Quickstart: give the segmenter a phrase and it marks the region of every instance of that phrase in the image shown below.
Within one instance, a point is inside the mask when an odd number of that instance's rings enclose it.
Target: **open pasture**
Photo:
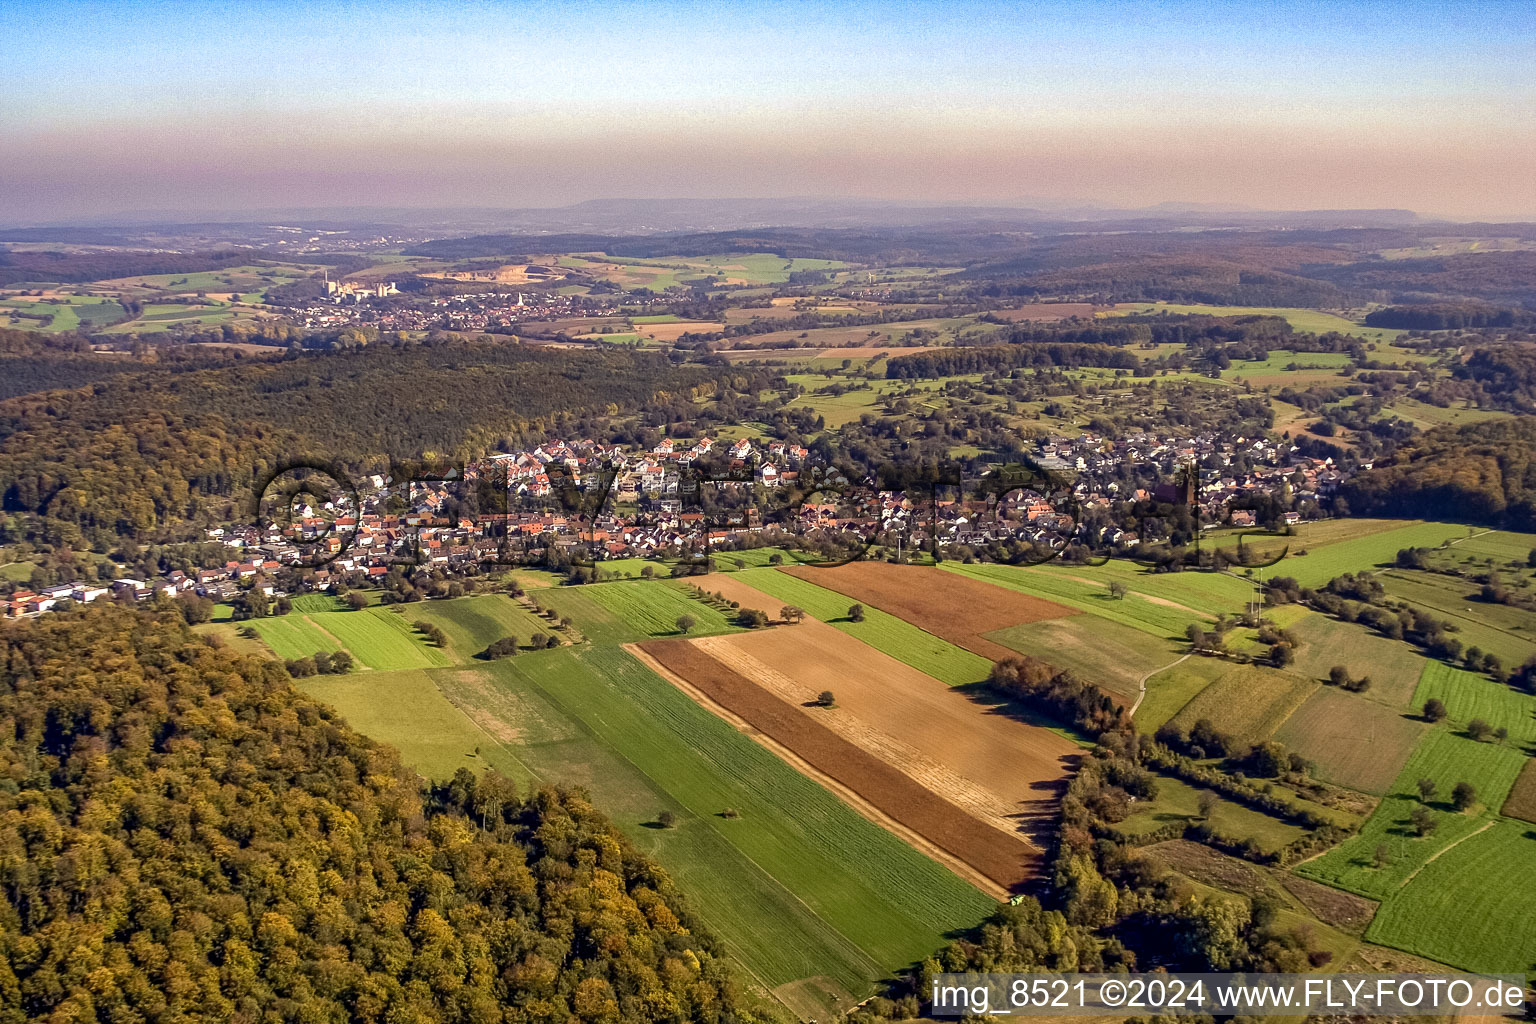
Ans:
[[[1015,652],[983,635],[1010,626],[1073,615],[1076,611],[1060,604],[933,567],[893,565],[889,563],[866,561],[830,568],[803,566],[784,569],[785,573],[846,596],[852,601],[876,607],[962,648],[995,661]]]
[[[808,619],[800,624],[692,642],[712,657],[842,736],[959,806],[1012,832],[1021,828],[1035,836],[1052,825],[1058,791],[1081,751],[1071,740],[998,711],[993,699],[979,699],[919,672],[824,623]],[[823,690],[834,692],[836,708],[809,707]]]
[[[1133,719],[1140,731],[1150,734],[1171,718],[1198,694],[1228,670],[1230,666],[1222,660],[1191,656],[1153,675],[1147,680],[1145,693]]]
[[[1528,974],[1536,960],[1536,885],[1511,883],[1536,878],[1536,830],[1524,822],[1504,819],[1448,848],[1416,874],[1402,891],[1384,903],[1365,935],[1368,940],[1404,949],[1470,971]]]
[[[1319,687],[1316,681],[1257,665],[1239,665],[1231,668],[1193,698],[1170,719],[1170,723],[1188,732],[1201,719],[1207,719],[1219,730],[1245,743],[1255,743],[1268,739]]]
[[[1226,306],[1156,302],[1152,303],[1122,303],[1113,311],[1098,314],[1103,316],[1144,315],[1165,312],[1172,314],[1204,314],[1214,316],[1268,315],[1285,319],[1296,331],[1320,334],[1336,332],[1376,341],[1390,341],[1407,332],[1399,329],[1366,327],[1336,314],[1315,310],[1285,307],[1260,307]]]
[[[846,614],[854,601],[839,593],[818,586],[777,569],[752,569],[730,578],[710,574],[698,582],[707,590],[719,591],[749,607],[760,607],[774,615],[783,605],[792,605],[914,668],[951,685],[966,685],[986,680],[991,668],[991,661],[948,642],[876,607],[866,607],[864,621],[854,623]],[[736,584],[749,589],[750,593],[735,593],[726,584]],[[755,593],[768,595],[760,605]]]
[[[410,623],[419,619],[437,624],[449,638],[447,652],[456,660],[463,661],[478,654],[494,641],[509,636],[516,637],[521,645],[527,646],[535,635],[560,637],[559,633],[548,623],[507,595],[492,594],[417,603],[409,606],[404,616]]]
[[[1345,622],[1317,612],[1309,612],[1289,628],[1299,640],[1290,672],[1319,680],[1326,679],[1334,665],[1343,665],[1354,678],[1369,676],[1372,685],[1362,696],[1402,711],[1417,705],[1413,695],[1428,661],[1407,643],[1382,636],[1360,624]]]
[[[1135,837],[1176,822],[1199,822],[1199,796],[1204,790],[1172,777],[1159,775],[1157,779],[1157,796],[1151,801],[1138,801],[1132,814],[1114,828],[1124,835]],[[1253,839],[1267,852],[1277,851],[1304,835],[1306,829],[1220,797],[1207,823],[1220,835],[1241,839]]]
[[[1424,724],[1384,705],[1333,687],[1323,687],[1312,693],[1275,733],[1273,737],[1291,751],[1315,763],[1317,777],[1331,784],[1378,796],[1386,794],[1426,728]]]
[[[1488,820],[1487,809],[1501,807],[1526,759],[1522,754],[1507,747],[1475,742],[1442,725],[1429,729],[1380,804],[1356,836],[1321,857],[1297,866],[1296,873],[1373,899],[1390,899],[1418,869],[1447,847],[1482,827]],[[1434,779],[1437,789],[1428,806],[1439,823],[1430,836],[1418,837],[1411,823],[1410,812],[1423,805],[1416,785],[1420,778]],[[1457,813],[1450,806],[1449,797],[1457,783],[1467,781],[1476,788],[1481,805],[1471,813]],[[1378,868],[1374,863],[1377,846],[1385,847],[1386,865]]]
[[[653,641],[639,649],[685,685],[793,753],[816,772],[851,790],[875,809],[985,876],[998,888],[1007,891],[1032,879],[1040,867],[1040,856],[1028,843],[960,809],[892,766],[838,735],[801,709],[782,700],[688,641]]]
[[[1317,588],[1345,572],[1372,571],[1392,566],[1399,550],[1414,547],[1439,547],[1442,543],[1467,537],[1467,527],[1456,524],[1415,521],[1364,520],[1356,527],[1339,526],[1313,532],[1304,530],[1300,537],[1248,542],[1258,551],[1266,550],[1260,543],[1278,548],[1289,544],[1289,554],[1277,564],[1257,572],[1263,578],[1277,576],[1294,578],[1303,586]]]
[[[461,766],[477,772],[492,768],[522,786],[536,779],[510,749],[498,743],[444,696],[427,671],[416,669],[398,671],[314,676],[295,681],[295,686],[311,696],[334,706],[354,729],[399,749],[406,764],[428,779],[439,781],[449,779]]]
[[[1426,610],[1457,628],[1456,637],[1466,647],[1475,646],[1500,658],[1507,668],[1517,666],[1536,653],[1536,613],[1516,607],[1483,601],[1476,597],[1480,586],[1466,579],[1415,570],[1395,569],[1380,574],[1380,579],[1390,597],[1401,599]]]
[[[1517,745],[1536,744],[1536,698],[1481,674],[1458,669],[1439,661],[1426,661],[1412,701],[1412,708],[1420,711],[1427,700],[1437,698],[1443,702],[1448,712],[1448,721],[1462,727],[1474,719],[1480,719],[1493,727],[1507,729],[1510,742]]]
[[[1151,671],[1171,664],[1185,652],[1177,642],[1089,614],[1043,620],[1009,627],[986,634],[986,638],[1015,651],[1032,656],[1069,671],[1082,680],[1134,701],[1138,694],[1140,680]]]

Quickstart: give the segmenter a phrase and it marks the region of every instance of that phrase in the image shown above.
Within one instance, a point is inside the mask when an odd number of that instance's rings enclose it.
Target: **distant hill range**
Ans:
[[[152,235],[194,235],[235,240],[278,230],[402,233],[422,237],[491,233],[641,235],[659,233],[728,231],[774,227],[831,228],[955,227],[1039,230],[1092,221],[1097,229],[1155,230],[1182,227],[1228,228],[1323,229],[1404,226],[1421,222],[1414,211],[1390,209],[1360,210],[1266,211],[1212,204],[1169,202],[1140,210],[1035,199],[1005,206],[810,198],[728,199],[596,199],[557,208],[453,208],[325,207],[219,211],[142,211],[76,221],[0,229],[0,242],[54,242],[64,244],[135,244]]]

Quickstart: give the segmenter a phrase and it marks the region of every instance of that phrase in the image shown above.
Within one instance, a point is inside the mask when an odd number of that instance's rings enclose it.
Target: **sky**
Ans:
[[[1025,205],[1038,198],[1134,207],[1169,201],[1233,204],[1266,209],[1404,208],[1459,219],[1536,218],[1536,2],[1170,2],[853,3],[813,2],[434,3],[154,2],[70,3],[0,0],[0,221],[37,223],[147,210],[195,211],[307,206],[554,206],[595,198],[839,197]]]

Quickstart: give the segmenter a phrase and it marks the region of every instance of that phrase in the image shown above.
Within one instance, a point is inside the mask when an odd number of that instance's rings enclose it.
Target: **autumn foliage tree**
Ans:
[[[0,1001],[0,1024],[39,1020],[101,1021],[486,1022],[649,1021],[717,1023],[753,1019],[735,1007],[725,967],[669,879],[577,794],[546,788],[525,795],[501,776],[460,771],[446,783],[426,790],[392,750],[354,733],[333,711],[293,688],[281,664],[212,645],[188,630],[179,612],[101,604],[0,630]]]

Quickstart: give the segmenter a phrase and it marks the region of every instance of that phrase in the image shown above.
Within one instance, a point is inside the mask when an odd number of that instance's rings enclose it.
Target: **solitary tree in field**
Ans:
[[[1439,698],[1431,698],[1425,702],[1423,709],[1423,717],[1430,722],[1440,722],[1447,716],[1447,708]]]
[[[1118,580],[1113,580],[1108,585],[1108,591],[1112,598],[1117,599],[1123,599],[1126,595],[1128,591],[1128,587],[1122,582]]]
[[[1329,681],[1331,685],[1342,687],[1347,687],[1350,681],[1350,676],[1347,668],[1342,665],[1334,665],[1329,672]]]
[[[1387,866],[1390,861],[1389,847],[1384,843],[1377,845],[1374,852],[1374,865],[1378,868],[1383,868]]]
[[[1426,802],[1432,798],[1436,791],[1437,787],[1435,780],[1425,777],[1417,780],[1417,788],[1420,794],[1422,800]]]
[[[1480,718],[1475,718],[1467,723],[1467,733],[1470,738],[1479,741],[1486,741],[1492,733],[1492,728],[1489,723]]]
[[[1475,786],[1462,780],[1455,787],[1452,794],[1452,804],[1457,811],[1465,811],[1476,803],[1477,796]]]
[[[853,622],[863,622],[865,618],[865,610],[862,604],[855,603],[849,607],[847,615],[848,619]]]
[[[675,621],[675,625],[679,632],[685,634],[689,633],[696,624],[696,620],[690,615],[684,614],[678,616]]]
[[[344,599],[349,609],[356,611],[364,609],[368,606],[369,602],[366,595],[357,591],[350,591]]]
[[[828,690],[819,692],[817,700],[818,704],[825,707],[829,707],[835,705],[835,697],[832,691]]]
[[[1201,790],[1197,799],[1198,812],[1200,817],[1208,821],[1218,803],[1218,798],[1212,790]]]
[[[780,616],[783,621],[793,623],[798,623],[804,618],[805,612],[797,606],[784,606],[780,612]]]
[[[1422,807],[1417,807],[1410,813],[1410,818],[1416,833],[1419,837],[1427,836],[1436,830],[1438,820],[1433,813]]]
[[[1508,729],[1502,725],[1494,729],[1493,735],[1496,741],[1501,745],[1508,739]]]
[[[663,828],[670,829],[675,827],[676,821],[675,814],[669,810],[663,810],[657,817],[657,821]]]

